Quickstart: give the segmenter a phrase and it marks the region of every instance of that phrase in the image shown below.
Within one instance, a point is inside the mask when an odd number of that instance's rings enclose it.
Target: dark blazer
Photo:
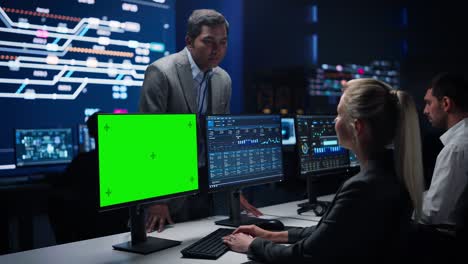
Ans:
[[[139,105],[140,112],[153,113],[196,113],[197,109],[196,95],[191,68],[186,49],[179,52],[160,59],[149,65],[145,72],[145,76],[141,93]],[[214,68],[210,83],[210,104],[212,114],[227,114],[230,112],[231,84],[231,78],[221,67]]]
[[[400,246],[405,247],[401,243],[405,241],[409,229],[412,209],[408,193],[398,181],[393,169],[391,154],[369,162],[368,167],[345,182],[337,193],[329,209],[316,227],[300,228],[288,231],[289,246],[280,245],[264,239],[256,238],[251,245],[248,252],[249,257],[268,263],[295,263],[302,262],[317,263],[352,262],[353,259],[366,262],[371,261],[381,264],[382,258],[394,257]]]

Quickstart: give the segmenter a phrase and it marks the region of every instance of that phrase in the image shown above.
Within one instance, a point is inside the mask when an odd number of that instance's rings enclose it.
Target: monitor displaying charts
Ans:
[[[349,167],[349,155],[347,150],[338,145],[338,138],[335,131],[334,124],[335,116],[324,116],[298,115],[296,118],[297,129],[296,129],[298,144],[298,149],[301,174],[319,174],[331,170]]]
[[[214,189],[228,187],[236,187],[283,180],[283,173],[281,136],[281,119],[279,115],[222,115],[220,116],[207,116],[206,120],[207,125],[208,180],[210,189]]]
[[[48,129],[16,129],[15,134],[15,142],[16,164],[19,167],[25,166],[58,164],[70,162],[73,158],[72,129],[70,128],[52,128]]]

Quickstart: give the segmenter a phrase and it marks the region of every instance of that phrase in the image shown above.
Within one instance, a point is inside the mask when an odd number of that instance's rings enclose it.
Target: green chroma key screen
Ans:
[[[104,208],[146,200],[156,199],[159,197],[197,191],[198,187],[198,175],[196,121],[196,116],[191,114],[104,114],[98,116],[98,145],[99,167],[99,202],[100,208]]]

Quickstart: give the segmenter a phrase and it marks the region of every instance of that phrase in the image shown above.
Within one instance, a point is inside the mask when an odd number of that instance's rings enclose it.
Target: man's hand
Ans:
[[[147,232],[151,232],[155,230],[157,228],[159,232],[163,232],[166,221],[170,224],[174,224],[174,223],[171,218],[168,207],[166,204],[153,204],[155,205],[150,205],[148,208],[148,215],[146,221],[146,230]]]
[[[256,217],[264,215],[256,208],[248,202],[242,194],[240,196],[240,202],[241,208],[245,210],[249,213],[253,214]]]

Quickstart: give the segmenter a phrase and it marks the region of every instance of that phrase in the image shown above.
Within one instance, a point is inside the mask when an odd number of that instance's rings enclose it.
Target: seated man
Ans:
[[[424,194],[423,211],[421,223],[432,225],[456,225],[456,220],[455,209],[460,197],[468,182],[468,85],[464,77],[460,75],[445,73],[437,76],[432,82],[432,86],[428,88],[424,98],[425,104],[424,113],[433,126],[445,130],[445,132],[440,138],[444,146],[437,158],[429,190]]]
[[[52,201],[51,216],[52,223],[56,236],[57,243],[65,243],[109,235],[127,231],[128,211],[126,208],[103,212],[97,212],[97,200],[98,154],[96,149],[89,152],[85,152],[81,153],[74,158],[67,168],[60,182],[56,187],[57,193]],[[93,113],[86,122],[90,136],[97,141],[97,117],[98,113]]]
[[[438,155],[429,189],[423,194],[423,205],[421,218],[415,230],[416,245],[421,247],[420,261],[430,262],[441,257],[450,257],[455,258],[459,254],[463,254],[459,246],[463,245],[460,241],[466,240],[466,227],[468,203],[468,84],[463,75],[444,73],[435,77],[424,98],[425,104],[424,113],[433,127],[442,129],[446,132],[439,138],[444,146]]]

